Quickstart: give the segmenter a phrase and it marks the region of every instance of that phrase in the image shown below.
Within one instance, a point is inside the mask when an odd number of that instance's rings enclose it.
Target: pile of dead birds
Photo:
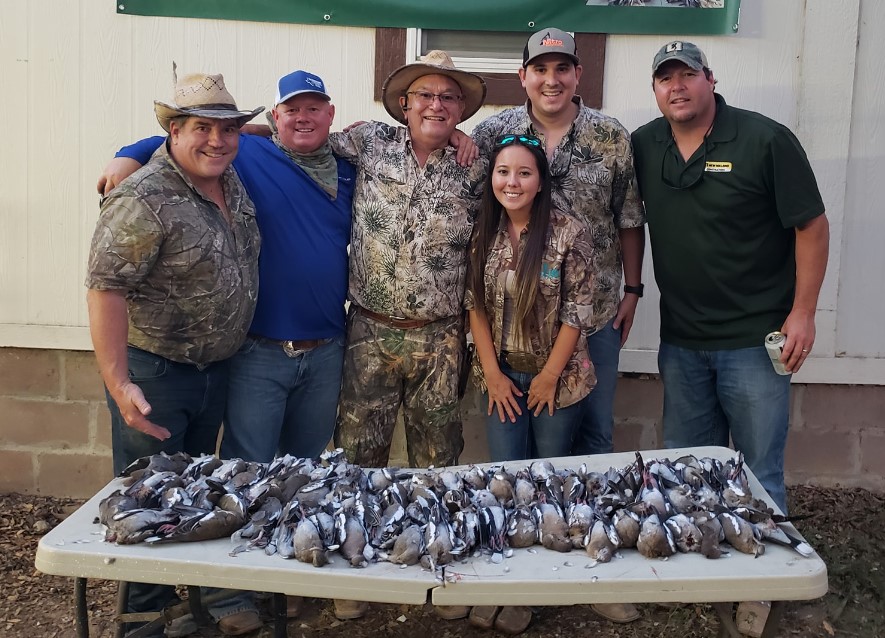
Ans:
[[[764,540],[785,545],[806,556],[812,553],[810,546],[786,533],[780,526],[784,519],[751,494],[740,452],[727,461],[686,456],[671,462],[667,459],[644,461],[638,451],[633,464],[603,473],[586,469],[558,469],[541,459],[523,467],[405,470],[389,468],[367,470],[347,462],[339,449],[314,460],[284,456],[268,464],[164,453],[141,459],[124,471],[127,484],[101,501],[98,521],[106,526],[105,540],[118,543],[199,541],[230,536],[238,544],[232,553],[255,549],[319,566],[327,565],[330,552],[337,552],[355,568],[379,561],[432,568],[486,553],[497,563],[517,549],[539,544],[554,551],[584,550],[594,561],[609,562],[619,549],[634,548],[646,558],[668,557],[679,552],[699,552],[708,558],[718,558],[728,547],[757,556],[765,552]]]

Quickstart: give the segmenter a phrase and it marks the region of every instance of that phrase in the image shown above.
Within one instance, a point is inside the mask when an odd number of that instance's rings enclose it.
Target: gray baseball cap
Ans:
[[[581,64],[577,55],[575,40],[570,34],[555,27],[550,27],[538,31],[529,38],[524,48],[522,65],[524,69],[535,58],[548,53],[558,53],[563,54],[570,58],[575,65]]]
[[[710,68],[706,57],[701,49],[694,44],[689,42],[676,40],[668,43],[661,48],[654,57],[652,68],[653,76],[662,64],[671,60],[678,60],[696,71],[700,71],[704,68]]]

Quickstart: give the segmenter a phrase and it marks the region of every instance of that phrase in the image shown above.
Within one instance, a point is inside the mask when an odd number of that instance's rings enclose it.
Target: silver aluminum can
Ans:
[[[792,374],[787,371],[784,365],[779,359],[783,351],[783,346],[786,340],[786,336],[778,331],[769,333],[765,338],[764,344],[772,363],[775,372],[780,375],[787,375]]]

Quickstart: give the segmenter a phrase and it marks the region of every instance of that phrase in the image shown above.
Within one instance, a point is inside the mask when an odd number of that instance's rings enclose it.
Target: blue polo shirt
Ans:
[[[255,206],[262,244],[259,260],[259,294],[250,332],[272,339],[287,340],[321,339],[342,336],[346,330],[344,306],[348,281],[348,259],[347,248],[350,239],[351,213],[355,175],[354,166],[338,158],[338,196],[333,199],[269,139],[241,134],[238,154],[233,164]],[[116,156],[132,158],[144,164],[165,139],[159,136],[146,139],[121,149]]]

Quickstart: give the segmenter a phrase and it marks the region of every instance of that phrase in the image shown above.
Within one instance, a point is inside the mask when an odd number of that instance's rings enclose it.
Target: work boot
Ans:
[[[503,606],[494,621],[494,628],[503,633],[511,635],[517,635],[525,631],[532,619],[532,612],[528,607],[522,606]]]
[[[469,623],[474,626],[483,629],[490,629],[494,627],[496,618],[502,607],[494,606],[474,606],[471,610],[469,616]]]
[[[471,607],[462,605],[448,605],[444,606],[436,605],[434,607],[435,614],[442,619],[449,620],[461,619],[467,617],[471,611]]]
[[[364,601],[349,600],[343,599],[334,599],[334,614],[337,619],[342,620],[348,620],[361,618],[365,615],[368,609],[368,602]]]
[[[589,605],[593,611],[600,616],[612,622],[624,624],[632,622],[640,618],[641,615],[637,608],[631,603],[599,603]]]
[[[291,619],[299,616],[302,610],[304,599],[300,596],[294,596],[286,595],[286,616]]]
[[[258,612],[254,610],[246,610],[220,618],[217,623],[218,628],[224,635],[235,636],[245,634],[259,629],[264,626],[260,619]]]

